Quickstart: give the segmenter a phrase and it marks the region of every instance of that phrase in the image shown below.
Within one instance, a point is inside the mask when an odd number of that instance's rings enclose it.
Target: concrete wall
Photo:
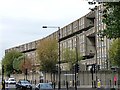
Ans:
[[[93,77],[94,75],[93,80],[95,83],[97,77],[98,80],[98,77],[101,81],[101,85],[106,86],[113,87],[114,85],[114,76],[116,75],[118,78],[118,74],[116,72],[108,71],[101,71],[97,72],[97,73],[98,74],[94,73]],[[77,78],[78,86],[89,85],[91,86],[92,84],[92,74],[88,71],[82,71],[77,74]],[[67,84],[65,83],[67,80],[70,86],[70,82],[71,80],[73,84],[72,84],[74,87],[74,73],[71,71],[72,72],[68,71],[70,72],[63,71],[65,72],[61,72],[61,82],[62,86],[64,86]],[[43,73],[44,77],[44,82],[50,82],[55,81],[57,86],[58,83],[58,76],[56,73],[55,76],[53,74]],[[38,74],[33,73],[35,74],[30,74],[27,76],[28,80],[29,80],[33,83],[35,83],[35,79],[37,84],[38,82],[39,84],[40,79],[40,75]],[[24,79],[25,75],[24,77],[24,74],[14,74],[16,75],[11,75],[16,78],[17,82],[19,79]],[[118,84],[118,81],[115,83]]]

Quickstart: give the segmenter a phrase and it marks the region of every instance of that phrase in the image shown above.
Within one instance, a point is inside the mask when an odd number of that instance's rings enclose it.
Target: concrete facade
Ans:
[[[78,63],[82,64],[81,71],[88,70],[90,70],[91,66],[91,64],[95,64],[99,65],[100,69],[109,69],[108,52],[110,40],[109,41],[106,37],[102,38],[101,37],[98,33],[100,31],[104,29],[105,27],[105,26],[102,22],[102,11],[103,7],[102,5],[98,7],[95,10],[90,12],[84,16],[76,20],[65,26],[60,29],[60,48],[61,60],[64,60],[63,56],[62,58],[63,50],[66,48],[73,49],[77,48],[77,50],[79,50],[81,55],[84,57],[86,57],[90,55],[94,55],[94,57],[92,58],[87,59],[83,60],[80,62]],[[21,52],[25,54],[26,56],[30,57],[34,66],[37,66],[38,64],[36,60],[37,60],[37,51],[36,53],[38,43],[43,40],[47,38],[51,38],[56,37],[57,40],[58,38],[58,30],[50,35],[42,39],[41,39],[27,43],[25,43],[25,44],[10,48],[5,50],[5,53],[7,53],[12,50],[16,50]],[[64,63],[61,64],[61,69],[62,71],[66,71],[68,67],[65,67],[68,65]]]
[[[117,87],[118,83],[118,74],[117,72],[109,71],[99,71],[97,74],[97,78],[99,79],[101,83],[101,87],[109,87],[114,88],[112,87]],[[92,86],[92,74],[88,71],[80,71],[77,75],[77,87],[87,87],[87,85],[90,89]],[[68,86],[70,87],[74,87],[74,82],[75,74],[72,72],[62,72],[61,75],[62,79],[61,80],[61,87],[66,87],[66,82],[68,82]],[[57,79],[58,77],[57,72],[55,75],[48,73],[44,74],[46,73],[42,73],[45,75],[44,82],[54,82],[55,80],[56,86],[57,88],[58,86],[58,79]],[[41,74],[38,73],[34,74],[30,73],[27,75],[28,80],[33,84],[38,84],[40,81],[39,75]],[[16,78],[16,81],[20,80],[18,79],[23,79],[25,77],[24,74],[13,74],[15,75],[11,75]],[[97,83],[96,82],[96,75],[94,72],[93,76],[94,76],[93,80],[93,84]],[[116,85],[114,79],[115,75],[117,80],[116,83]]]

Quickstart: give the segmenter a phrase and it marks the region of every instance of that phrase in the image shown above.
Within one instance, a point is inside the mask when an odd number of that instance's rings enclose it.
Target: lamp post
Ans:
[[[79,70],[78,67],[79,69],[78,62],[78,50],[77,52],[78,46],[77,48],[78,44],[77,46],[78,38],[78,36],[76,34],[76,56],[75,69],[75,90],[77,90],[77,74]]]
[[[58,90],[62,89],[61,88],[61,74],[60,63],[61,65],[60,58],[60,27],[52,26],[44,26],[41,28],[58,28],[58,46],[59,50],[58,59]]]
[[[4,65],[2,65],[2,90],[5,90],[5,85],[4,74]]]

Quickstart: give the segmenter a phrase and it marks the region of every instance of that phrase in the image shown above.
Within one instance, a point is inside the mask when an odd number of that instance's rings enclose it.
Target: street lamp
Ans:
[[[77,90],[77,74],[79,70],[78,59],[78,45],[77,44],[78,40],[78,36],[76,34],[76,56],[75,69],[75,90]]]
[[[61,64],[60,59],[60,27],[52,26],[44,26],[41,28],[58,28],[58,43],[59,45],[58,46],[59,50],[58,59],[59,57],[58,62],[58,90],[62,89],[61,88],[61,75],[60,62]]]
[[[5,90],[5,85],[4,74],[4,65],[2,65],[2,90]]]

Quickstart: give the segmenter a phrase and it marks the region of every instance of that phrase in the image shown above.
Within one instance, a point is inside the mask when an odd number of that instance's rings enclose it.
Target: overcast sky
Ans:
[[[58,29],[43,29],[42,27],[43,25],[54,26],[58,26],[62,28],[63,27],[69,24],[74,21],[83,16],[89,12],[89,8],[94,6],[92,6],[88,5],[87,0],[0,0],[0,60],[4,57],[4,53],[5,49],[6,49],[20,45],[33,41],[37,40],[41,38],[45,37],[50,34],[56,31]]]

